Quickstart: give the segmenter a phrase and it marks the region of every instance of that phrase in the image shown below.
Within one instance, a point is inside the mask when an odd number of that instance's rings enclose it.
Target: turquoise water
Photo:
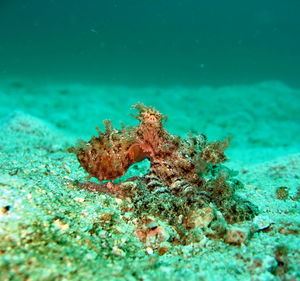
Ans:
[[[4,79],[18,76],[41,81],[86,82],[135,86],[171,86],[175,85],[192,86],[207,85],[218,86],[232,84],[254,83],[269,80],[279,80],[291,86],[300,86],[300,36],[300,2],[296,0],[282,1],[278,0],[250,1],[199,1],[195,0],[179,1],[146,1],[111,0],[95,1],[47,0],[43,1],[35,0],[25,1],[0,1],[0,77]]]
[[[60,0],[2,0],[0,4],[0,280],[96,280],[161,280],[182,281],[299,280],[300,176],[300,0],[280,1],[192,1],[116,0],[82,1]],[[98,193],[87,190],[96,186],[87,182],[100,183],[96,178],[88,179],[88,173],[81,167],[75,155],[68,152],[81,139],[88,141],[97,134],[96,126],[104,130],[103,120],[110,119],[114,127],[120,129],[122,124],[136,127],[138,120],[129,116],[138,112],[130,107],[138,102],[154,107],[168,118],[164,127],[170,134],[182,137],[177,150],[155,155],[160,160],[148,158],[131,166],[123,177],[110,184],[98,185]],[[143,134],[139,132],[134,139],[127,138],[130,145],[123,158],[115,158],[115,169],[119,167],[118,159],[125,161],[133,155],[132,161],[143,154],[148,155],[158,141],[163,150],[176,147],[174,138],[170,137],[166,146],[163,131]],[[190,134],[205,134],[210,142],[233,137],[225,153],[229,160],[219,166],[208,162],[210,153],[218,156],[218,145],[204,145],[204,137],[183,140]],[[192,186],[186,179],[193,179],[194,164],[202,180]],[[242,217],[241,221],[225,221],[224,216],[231,209],[234,217]],[[113,149],[117,137],[112,135],[106,149]],[[119,189],[124,187],[126,198],[116,198]],[[151,167],[156,167],[158,175],[146,175]],[[179,167],[185,171],[181,178],[175,173]],[[184,217],[181,210],[189,210]],[[102,167],[102,160],[95,163]]]

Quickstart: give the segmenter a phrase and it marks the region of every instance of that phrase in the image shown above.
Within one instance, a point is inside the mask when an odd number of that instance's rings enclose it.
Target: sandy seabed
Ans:
[[[124,87],[50,84],[39,86],[27,82],[12,81],[0,84],[0,270],[0,280],[300,280],[300,239],[299,235],[300,217],[300,90],[290,88],[279,82],[266,82],[253,85],[231,86],[216,88],[208,87],[192,88],[128,88]],[[161,255],[146,247],[136,236],[132,225],[125,223],[130,213],[121,211],[120,200],[107,195],[79,189],[75,183],[87,181],[87,174],[79,167],[75,156],[65,150],[80,138],[87,140],[96,133],[95,126],[103,127],[102,121],[109,118],[117,128],[122,123],[133,126],[136,122],[128,113],[135,113],[129,108],[138,101],[153,106],[168,117],[166,128],[173,134],[185,136],[189,133],[203,133],[212,141],[232,136],[232,143],[227,152],[229,159],[226,165],[240,173],[236,177],[244,183],[244,188],[238,193],[259,207],[259,214],[255,219],[260,228],[248,240],[239,247],[229,245],[220,240],[208,240],[184,246],[174,245]],[[142,175],[146,170],[142,163],[130,170],[128,175]],[[98,219],[106,214],[112,214],[110,221]]]

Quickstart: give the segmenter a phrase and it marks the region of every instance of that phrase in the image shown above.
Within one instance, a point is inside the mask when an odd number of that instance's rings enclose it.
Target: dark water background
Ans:
[[[146,86],[150,85],[165,86],[181,85],[185,86],[242,84],[268,80],[280,80],[294,87],[300,87],[300,0],[255,0],[251,1],[229,0],[224,1],[176,0],[94,0],[90,1],[76,0],[0,0],[0,79],[13,78],[27,78],[34,81],[46,81],[81,82],[112,84],[124,84],[130,86]]]

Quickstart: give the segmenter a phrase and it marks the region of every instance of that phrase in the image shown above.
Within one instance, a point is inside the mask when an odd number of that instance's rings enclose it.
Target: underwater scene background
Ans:
[[[300,0],[228,1],[156,1],[112,0],[90,1],[50,0],[40,1],[2,0],[0,4],[0,280],[300,280],[300,253],[299,248],[300,202]]]
[[[300,29],[299,16],[300,4],[298,0],[279,1],[281,0],[247,1],[241,2],[237,0],[223,1],[197,1],[193,0],[181,1],[130,1],[114,0],[92,1],[51,0],[42,1],[34,0],[26,1],[18,0],[8,1],[4,0],[0,2],[1,68],[1,76],[8,77],[18,75],[30,78],[76,82],[80,81],[138,86],[158,85],[162,86],[183,85],[187,86],[212,85],[216,86],[232,84],[251,83],[269,80],[279,80],[293,86],[299,86],[299,69]]]

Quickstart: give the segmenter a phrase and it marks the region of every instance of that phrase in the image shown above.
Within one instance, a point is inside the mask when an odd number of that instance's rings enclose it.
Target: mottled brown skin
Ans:
[[[202,153],[195,157],[187,159],[181,151],[188,151],[196,155],[196,151],[193,151],[193,147],[186,145],[177,137],[170,135],[163,127],[162,122],[166,117],[153,108],[139,103],[133,106],[140,113],[135,118],[140,121],[139,125],[135,127],[125,127],[121,130],[114,129],[109,121],[105,121],[106,129],[105,133],[99,132],[99,137],[93,137],[89,142],[72,149],[71,152],[75,152],[82,167],[89,173],[90,177],[94,177],[101,181],[106,180],[113,180],[122,176],[132,164],[143,160],[146,158],[150,160],[151,164],[150,173],[156,176],[159,181],[167,186],[174,187],[178,181],[183,181],[191,185],[200,185],[204,182],[198,175],[198,167],[201,166],[203,170],[208,163],[220,163],[225,160],[224,149],[228,146],[228,142],[216,142],[207,144]],[[176,187],[173,191],[176,192]]]
[[[228,148],[231,138],[227,138],[223,141],[217,141],[209,143],[208,143],[202,151],[201,154],[201,158],[207,163],[213,164],[217,164],[225,162],[227,159],[224,153],[224,150]]]
[[[194,185],[199,179],[194,170],[194,165],[182,156],[178,151],[180,144],[179,138],[172,136],[163,128],[162,124],[163,116],[154,109],[139,105],[141,110],[138,118],[141,122],[137,128],[137,142],[142,151],[148,154],[147,156],[150,160],[151,164],[150,173],[154,174],[159,180],[167,186],[172,185],[177,179],[184,180]]]
[[[87,143],[71,150],[77,154],[77,157],[81,165],[90,175],[89,177],[94,177],[101,181],[104,180],[113,180],[122,176],[132,163],[133,164],[137,159],[130,152],[130,148],[133,144],[135,139],[135,129],[129,128],[125,128],[122,130],[117,130],[112,128],[111,124],[107,120],[106,125],[106,132],[104,133],[99,132],[99,137],[94,137]]]
[[[213,205],[220,210],[227,222],[232,223],[252,218],[257,212],[255,208],[250,202],[241,200],[234,195],[235,187],[227,182],[226,172],[218,164],[223,163],[226,159],[224,151],[229,145],[229,138],[223,141],[207,142],[205,135],[192,136],[184,139],[169,134],[163,127],[163,121],[166,117],[153,108],[140,104],[132,106],[140,112],[135,117],[140,123],[134,127],[124,127],[120,130],[114,129],[109,121],[105,121],[106,129],[105,133],[99,132],[99,137],[94,137],[89,141],[68,150],[75,153],[82,167],[89,173],[89,177],[96,177],[99,181],[110,180],[109,182],[97,184],[90,182],[79,184],[81,188],[97,192],[104,192],[133,203],[135,212],[140,218],[137,234],[140,239],[145,242],[148,236],[159,236],[164,232],[158,226],[156,230],[147,231],[143,229],[144,219],[144,214],[148,213],[155,217],[159,217],[171,224],[181,238],[181,243],[186,243],[189,239],[186,233],[196,225],[197,215],[197,209]],[[135,177],[119,183],[110,182],[124,175],[131,165],[148,158],[151,165],[148,174],[142,177]]]

